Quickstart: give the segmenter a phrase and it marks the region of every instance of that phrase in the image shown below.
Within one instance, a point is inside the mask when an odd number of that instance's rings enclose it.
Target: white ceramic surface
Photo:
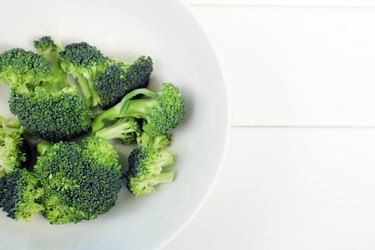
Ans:
[[[0,249],[36,249],[40,250],[63,249],[73,250],[78,249],[154,249],[164,244],[186,225],[202,204],[212,186],[222,160],[228,135],[229,126],[226,94],[224,85],[216,58],[205,36],[187,9],[181,2],[174,0],[149,0],[72,1],[50,1],[44,0],[24,1],[3,1],[1,5],[3,10],[0,16],[0,52],[17,46],[32,49],[32,40],[42,35],[48,34],[61,40],[63,44],[70,42],[86,41],[95,45],[107,55],[133,61],[139,54],[151,55],[154,60],[155,69],[152,77],[151,88],[156,89],[160,87],[162,82],[172,82],[179,86],[186,99],[187,112],[186,121],[175,131],[174,144],[171,151],[177,155],[176,171],[177,177],[174,183],[162,186],[154,195],[134,200],[126,191],[122,190],[116,206],[108,213],[95,220],[76,224],[52,226],[39,215],[30,223],[13,221],[0,214]],[[0,86],[0,114],[9,115],[7,104],[8,92],[6,86]],[[127,153],[122,154],[124,160]]]

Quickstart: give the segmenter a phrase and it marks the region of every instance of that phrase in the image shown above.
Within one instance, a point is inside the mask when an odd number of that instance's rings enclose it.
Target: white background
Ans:
[[[233,249],[276,250],[375,249],[375,28],[375,1],[363,0],[189,0],[189,4],[211,41],[220,61],[228,88],[232,112],[232,132],[228,152],[221,175],[206,204],[185,230],[163,250],[229,250]]]

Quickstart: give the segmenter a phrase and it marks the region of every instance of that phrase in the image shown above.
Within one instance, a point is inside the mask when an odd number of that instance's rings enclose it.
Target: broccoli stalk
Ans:
[[[64,88],[69,86],[69,84],[66,73],[61,69],[59,62],[59,50],[61,50],[57,44],[52,40],[50,36],[44,36],[39,39],[34,41],[34,46],[37,50],[40,55],[48,60],[51,66],[52,72],[54,76],[53,83],[49,86],[45,86],[48,90],[53,91],[59,91]]]
[[[19,168],[22,163],[25,162],[26,158],[25,154],[22,149],[23,142],[23,129],[20,125],[17,119],[6,120],[2,117],[0,117],[0,176],[3,176]]]
[[[45,140],[43,140],[37,144],[37,151],[38,155],[43,155],[47,149],[53,145],[53,144]]]
[[[167,135],[150,136],[150,135],[144,132],[139,136],[137,138],[137,144],[146,147],[150,147],[156,149],[164,149],[170,146],[171,144],[171,136]]]
[[[138,89],[131,92],[123,98],[121,102],[109,109],[97,115],[94,120],[92,128],[94,133],[103,128],[106,122],[112,120],[120,118],[135,118],[144,120],[143,129],[145,132],[151,136],[164,135],[168,133],[178,125],[184,119],[184,101],[177,87],[169,83],[164,83],[161,92],[154,92],[147,89]],[[140,94],[148,97],[148,99],[131,99]]]
[[[114,139],[119,139],[125,144],[130,144],[136,141],[137,136],[140,134],[140,129],[136,120],[134,119],[128,118],[130,119],[125,118],[123,119],[119,119],[117,122],[110,126],[102,129],[96,132],[94,136],[100,137],[107,140]]]

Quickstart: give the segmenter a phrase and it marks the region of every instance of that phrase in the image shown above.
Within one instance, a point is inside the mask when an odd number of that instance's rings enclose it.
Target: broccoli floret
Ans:
[[[83,140],[83,147],[73,142],[60,142],[50,146],[46,142],[38,146],[38,152],[43,153],[38,159],[35,170],[44,189],[45,193],[42,200],[45,209],[43,213],[51,224],[61,224],[73,222],[76,223],[83,220],[89,220],[107,212],[114,206],[121,186],[122,168],[118,161],[118,155],[113,146],[101,138],[93,137],[88,137]]]
[[[184,119],[184,100],[178,88],[169,83],[164,83],[161,92],[155,92],[145,89],[138,89],[131,92],[123,98],[121,102],[109,109],[97,115],[94,120],[93,125],[93,133],[99,130],[105,125],[106,121],[121,118],[131,118],[144,119],[143,130],[146,133],[151,136],[164,135],[168,133],[178,125]],[[150,98],[147,99],[132,99],[133,97],[142,94]]]
[[[25,162],[26,158],[25,154],[22,149],[23,143],[23,129],[20,125],[18,120],[16,119],[7,120],[0,116],[0,177],[13,171],[19,168],[23,162]]]
[[[34,174],[30,173],[25,169],[18,169],[0,178],[0,205],[7,214],[7,216],[15,220],[23,219],[24,220],[29,221],[32,219],[33,215],[43,210],[43,206],[39,204],[39,200],[43,195],[43,189],[39,187],[38,181]]]
[[[6,84],[10,85],[15,84],[19,84],[32,87],[39,86],[43,82],[49,82],[52,78],[52,69],[50,63],[44,58],[30,51],[26,51],[20,48],[17,48],[6,51],[0,55],[0,81]]]
[[[153,67],[152,59],[149,57],[141,56],[132,64],[128,64],[121,62],[116,62],[112,64],[101,74],[96,77],[93,84],[94,88],[98,95],[98,103],[105,108],[109,108],[118,103],[125,95],[134,90],[140,88],[146,88],[148,85],[151,73],[152,73]]]
[[[48,58],[49,58],[52,53],[55,58],[55,53],[58,52],[57,48],[58,48],[57,46],[50,36],[44,36],[33,42],[34,46],[41,55]]]
[[[0,79],[10,85],[11,91],[9,102],[10,111],[19,118],[22,126],[33,135],[46,139],[54,141],[70,139],[88,131],[91,125],[93,117],[92,111],[85,106],[75,87],[70,87],[66,79],[66,75],[62,75],[56,64],[51,64],[48,60],[41,56],[32,52],[28,52],[21,49],[14,49],[0,54]]]
[[[102,73],[107,69],[109,62],[108,58],[104,57],[103,55],[96,47],[92,46],[85,42],[75,43],[67,45],[64,50],[60,52],[60,64],[63,70],[68,73],[72,75],[79,85],[87,106],[91,107],[92,106],[94,107],[98,105],[98,96],[94,89],[93,83],[96,76]]]
[[[172,154],[165,150],[158,150],[153,148],[140,146],[134,149],[129,156],[128,160],[129,168],[125,175],[127,180],[127,187],[130,192],[136,197],[146,195],[154,192],[156,185],[164,183],[172,182],[174,178],[175,174],[173,171],[164,172],[164,168],[172,165],[174,161]]]
[[[57,46],[50,36],[44,36],[39,39],[34,41],[34,46],[37,50],[40,55],[48,60],[50,64],[52,69],[52,73],[54,76],[53,81],[56,83],[51,86],[67,86],[69,85],[66,74],[61,68],[59,64],[59,46]],[[58,83],[61,82],[60,84],[55,84]]]
[[[156,149],[164,149],[170,146],[171,144],[171,136],[169,135],[165,135],[151,136],[148,134],[144,132],[139,136],[137,138],[137,143],[142,146],[149,147]]]
[[[104,128],[100,130],[95,133],[95,136],[100,137],[107,140],[114,139],[119,139],[121,140],[123,144],[130,144],[135,142],[141,131],[137,121],[135,119],[129,118],[124,118],[120,119],[112,125],[108,127]]]
[[[9,101],[10,111],[20,119],[21,125],[25,127],[30,134],[52,141],[67,140],[72,139],[88,131],[91,127],[93,116],[92,111],[86,107],[81,97],[75,87],[65,88],[58,92],[50,92],[44,88],[38,87],[31,91],[25,90],[22,88],[12,88]]]

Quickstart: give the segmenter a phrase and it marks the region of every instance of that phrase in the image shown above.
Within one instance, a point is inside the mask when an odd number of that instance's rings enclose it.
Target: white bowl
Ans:
[[[41,0],[23,1],[3,1],[0,19],[0,52],[15,47],[32,49],[32,41],[43,35],[50,35],[64,43],[85,41],[96,46],[103,51],[105,55],[126,60],[133,60],[140,54],[150,55],[154,61],[154,71],[151,84],[151,89],[159,89],[162,82],[172,82],[179,86],[186,100],[186,118],[174,133],[174,143],[171,150],[177,157],[176,169],[177,177],[174,183],[160,186],[155,194],[137,199],[132,198],[123,187],[116,205],[111,211],[95,220],[77,224],[59,225],[50,225],[40,214],[30,223],[20,221],[16,222],[6,217],[4,213],[0,213],[0,249],[32,249],[39,250],[64,249],[68,250],[97,249],[154,249],[164,244],[180,231],[200,208],[212,187],[222,161],[229,130],[227,102],[225,88],[217,60],[207,39],[197,23],[184,5],[180,1],[172,0],[121,0],[99,1],[87,0],[79,1],[69,0],[61,1]],[[3,84],[0,88],[0,114],[9,115],[7,101],[9,91]],[[126,149],[122,154],[122,159],[126,159],[128,153]]]

